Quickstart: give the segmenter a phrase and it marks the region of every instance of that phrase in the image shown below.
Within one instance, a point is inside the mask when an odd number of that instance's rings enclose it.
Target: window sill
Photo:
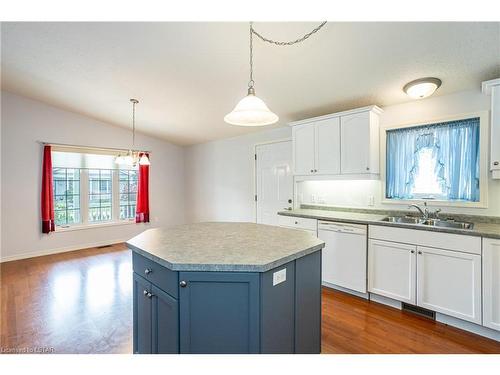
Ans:
[[[138,224],[140,224],[141,223],[136,223],[135,220],[131,220],[133,221],[115,221],[99,223],[91,224],[78,225],[66,227],[56,227],[55,233],[64,232],[68,232],[82,230],[101,228],[105,227],[118,226]]]

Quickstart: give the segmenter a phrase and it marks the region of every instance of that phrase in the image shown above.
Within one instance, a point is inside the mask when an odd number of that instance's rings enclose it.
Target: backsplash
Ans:
[[[327,181],[307,181],[299,182],[295,184],[297,201],[296,207],[303,205],[308,205],[339,208],[381,210],[385,213],[389,211],[408,211],[408,204],[388,204],[382,202],[382,182],[379,180],[329,180]],[[478,215],[492,217],[500,217],[500,180],[490,180],[488,185],[489,191],[488,198],[488,208],[468,208],[460,207],[440,206],[433,204],[431,209],[442,208],[443,214],[464,215]]]

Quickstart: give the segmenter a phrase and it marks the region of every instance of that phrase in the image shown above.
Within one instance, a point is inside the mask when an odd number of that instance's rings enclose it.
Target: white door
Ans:
[[[355,174],[370,173],[369,167],[370,145],[370,112],[363,112],[341,117],[341,174]]]
[[[376,240],[369,240],[368,253],[368,291],[377,294],[412,304],[416,304],[416,246]]]
[[[417,246],[417,305],[435,311],[479,324],[481,324],[481,256],[472,254]]]
[[[293,152],[294,170],[296,175],[309,175],[314,173],[315,165],[315,126],[312,122],[311,124],[299,125],[292,127],[293,141]]]
[[[278,225],[278,217],[277,212],[294,205],[288,201],[293,199],[292,151],[292,141],[279,142],[256,146],[256,194],[257,203],[256,218],[257,223]]]
[[[500,240],[483,238],[483,273],[483,325],[500,331]]]
[[[322,251],[322,281],[328,284],[336,285],[363,293],[367,292],[366,269],[367,255],[366,226],[351,224],[341,224],[326,222],[320,222],[318,226],[318,237],[325,242],[325,246]]]
[[[316,147],[315,154],[316,158],[315,163],[315,169],[317,174],[340,174],[340,118],[336,117],[316,122]]]

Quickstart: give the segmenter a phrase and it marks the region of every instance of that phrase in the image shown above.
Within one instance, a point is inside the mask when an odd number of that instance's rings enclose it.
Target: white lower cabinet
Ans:
[[[369,292],[412,304],[416,304],[416,246],[385,241],[377,240],[369,240],[368,255],[368,290]]]
[[[483,325],[490,328],[500,331],[500,239],[490,239],[484,238],[483,241]]]
[[[417,246],[417,306],[476,323],[481,325],[481,255]]]

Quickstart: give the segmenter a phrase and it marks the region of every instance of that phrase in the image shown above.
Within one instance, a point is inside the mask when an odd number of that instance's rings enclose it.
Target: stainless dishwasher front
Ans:
[[[322,280],[324,285],[329,286],[338,286],[362,293],[367,293],[367,226],[363,225],[324,221],[318,221],[318,237],[326,243],[325,247],[322,252]]]

